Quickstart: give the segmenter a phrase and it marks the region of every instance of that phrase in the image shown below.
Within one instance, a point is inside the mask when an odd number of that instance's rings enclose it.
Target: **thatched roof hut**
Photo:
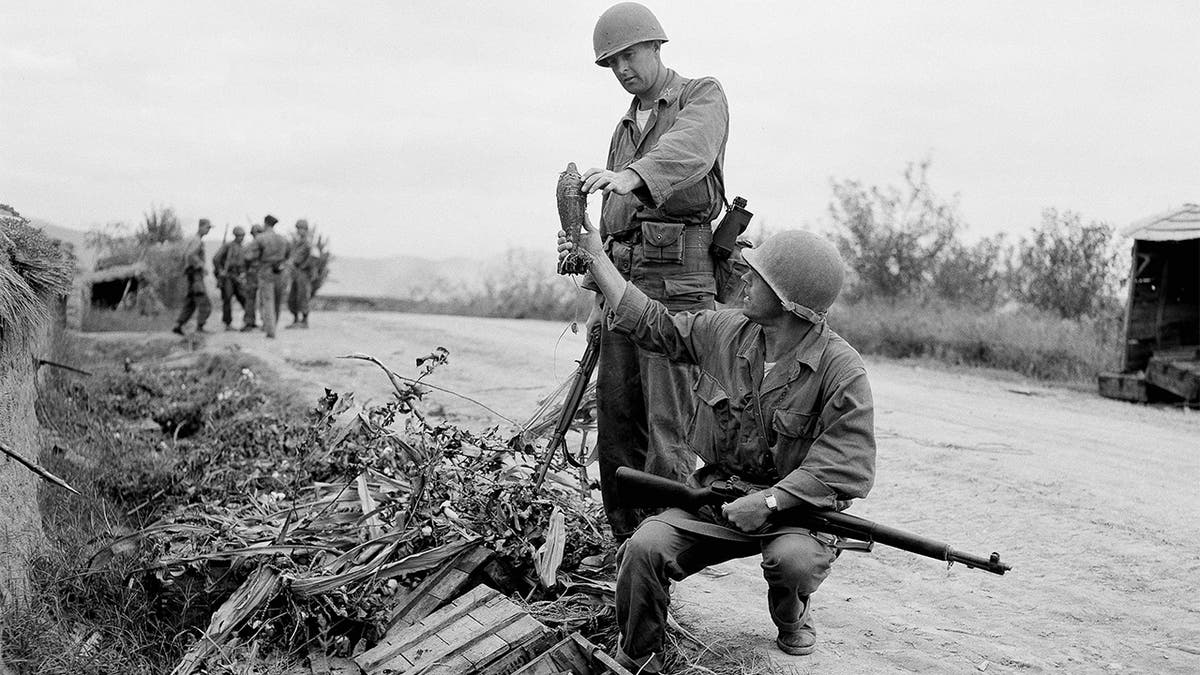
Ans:
[[[39,229],[30,226],[27,220],[9,206],[0,204],[0,349],[26,337],[37,327],[45,324],[51,318],[51,309],[70,291],[74,269],[74,259],[68,249],[60,242],[47,236]]]
[[[1129,224],[1120,233],[1133,239],[1130,276],[1125,322],[1125,349],[1121,374],[1101,374],[1101,393],[1110,397],[1143,401],[1156,396],[1178,397],[1191,402],[1200,402],[1200,205],[1189,203]]]

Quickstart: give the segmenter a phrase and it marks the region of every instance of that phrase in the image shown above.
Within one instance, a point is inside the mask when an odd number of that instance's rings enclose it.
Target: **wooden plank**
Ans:
[[[1157,353],[1151,357],[1146,369],[1146,381],[1153,385],[1166,390],[1188,401],[1200,401],[1200,361],[1194,360],[1194,350],[1191,350],[1191,359],[1186,360],[1178,359],[1172,354],[1161,354]]]
[[[1109,398],[1127,401],[1144,403],[1150,400],[1144,375],[1138,374],[1111,373],[1101,373],[1098,377],[1098,386],[1100,395]]]
[[[505,642],[504,648],[496,651],[485,658],[477,658],[475,662],[478,675],[509,675],[516,670],[552,646],[557,641],[557,633],[553,631],[531,616],[524,614],[517,621],[503,628],[495,634]]]
[[[368,672],[373,672],[385,664],[401,673],[407,668],[400,660],[406,661],[411,666],[411,660],[404,656],[404,652],[410,650],[422,642],[437,634],[441,630],[470,614],[472,610],[499,596],[495,590],[485,586],[478,586],[413,625],[394,625],[379,643],[356,658],[357,663]]]
[[[619,675],[634,675],[606,655],[580,634],[576,632],[561,641],[518,670],[513,671],[512,675],[554,675],[563,671],[581,675],[598,675],[608,673]]]
[[[451,563],[429,575],[416,587],[399,598],[393,608],[387,628],[388,633],[396,625],[412,625],[435,611],[451,599],[459,596],[470,583],[476,571],[488,562],[494,555],[494,551],[482,546],[475,546],[464,551],[454,558]]]
[[[462,673],[474,671],[474,665],[466,656],[477,644],[495,639],[493,632],[519,619],[525,613],[510,602],[506,602],[511,608],[498,605],[479,609],[481,617],[470,616],[455,624],[451,629],[438,634],[405,654],[413,664],[413,669],[425,673]],[[502,648],[507,648],[503,641],[499,641]]]

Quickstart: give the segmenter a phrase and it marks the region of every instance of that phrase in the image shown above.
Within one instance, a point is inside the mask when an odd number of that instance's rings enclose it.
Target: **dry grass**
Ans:
[[[932,302],[903,299],[891,302],[876,300],[836,306],[830,312],[830,325],[861,353],[898,358],[927,358],[948,364],[1001,369],[1044,380],[1094,384],[1096,373],[1114,369],[1119,364],[1121,327],[1117,318],[1068,320],[1045,313],[1024,310],[1007,313],[984,311]]]
[[[48,237],[10,209],[5,208],[0,213],[0,341],[13,341],[25,338],[34,328],[47,322],[51,316],[50,307],[57,299],[70,291],[74,267],[74,257],[56,241]]]

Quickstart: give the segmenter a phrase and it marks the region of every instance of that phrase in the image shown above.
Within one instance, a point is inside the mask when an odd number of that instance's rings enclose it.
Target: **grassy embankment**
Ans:
[[[56,673],[168,673],[219,603],[246,575],[234,565],[220,581],[224,593],[199,574],[161,578],[167,571],[154,569],[155,551],[146,551],[135,537],[109,551],[106,545],[149,524],[174,505],[201,500],[220,502],[225,495],[266,488],[283,489],[313,480],[313,472],[329,468],[306,466],[299,455],[308,431],[302,412],[291,408],[260,381],[258,365],[241,355],[175,354],[149,368],[140,364],[167,356],[178,344],[174,339],[150,344],[112,343],[101,349],[73,345],[66,359],[92,369],[93,377],[57,376],[39,395],[38,418],[55,440],[40,458],[42,464],[81,491],[81,497],[47,485],[41,490],[40,505],[49,545],[30,559],[31,592],[25,601],[3,604],[3,659],[18,672]]]

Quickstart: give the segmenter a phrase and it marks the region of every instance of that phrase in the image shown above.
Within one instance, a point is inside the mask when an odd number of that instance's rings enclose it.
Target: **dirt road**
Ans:
[[[1137,406],[1019,380],[868,359],[877,404],[878,480],[870,498],[855,505],[853,513],[944,540],[973,554],[997,551],[1015,568],[1004,578],[879,547],[872,555],[845,553],[813,601],[820,643],[812,657],[786,657],[773,648],[773,630],[765,608],[765,587],[754,559],[729,563],[683,582],[676,590],[678,616],[704,641],[741,643],[776,659],[778,672],[864,673],[873,672],[1200,672],[1200,413]],[[450,362],[429,381],[480,400],[511,419],[524,420],[539,398],[570,373],[584,341],[556,323],[395,314],[315,314],[309,331],[284,331],[272,342],[259,334],[219,333],[207,339],[207,349],[242,349],[268,360],[305,400],[314,400],[325,386],[379,399],[391,388],[374,365],[334,358],[352,352],[370,353],[405,375],[415,373],[412,360],[441,345],[451,350]],[[468,403],[436,392],[430,399],[454,419],[476,427],[503,421]]]

